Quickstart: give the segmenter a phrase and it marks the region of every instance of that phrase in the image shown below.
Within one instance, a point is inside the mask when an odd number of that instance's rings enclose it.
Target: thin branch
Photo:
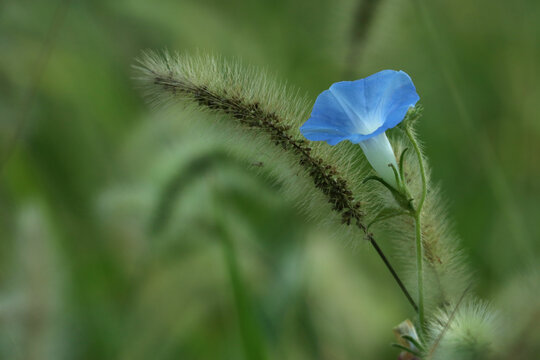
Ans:
[[[379,246],[375,241],[371,235],[372,234],[368,234],[368,239],[377,252],[379,256],[383,261],[392,275],[409,302],[412,306],[417,313],[418,311],[418,307],[409,293],[405,286],[384,254]]]

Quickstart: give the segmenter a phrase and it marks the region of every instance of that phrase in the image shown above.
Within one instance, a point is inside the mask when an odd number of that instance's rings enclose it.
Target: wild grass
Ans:
[[[368,228],[369,221],[376,219],[382,209],[399,208],[398,204],[385,188],[362,181],[371,174],[366,159],[348,143],[334,148],[321,144],[309,143],[301,137],[298,129],[309,113],[309,103],[284,86],[277,84],[266,74],[223,59],[205,55],[176,55],[147,52],[140,58],[137,66],[138,78],[151,102],[156,106],[178,103],[190,112],[204,112],[210,115],[210,121],[218,121],[230,128],[222,136],[237,139],[248,138],[245,153],[252,154],[255,149],[263,149],[274,162],[283,164],[289,171],[283,171],[283,165],[275,168],[274,173],[284,189],[284,196],[293,198],[297,203],[298,208],[343,230],[355,229],[374,244],[374,235]],[[470,273],[463,260],[457,240],[446,218],[445,208],[437,189],[429,184],[429,168],[422,154],[427,186],[425,206],[421,212],[421,230],[425,264],[427,316],[429,322],[438,321],[443,325],[455,321],[454,317],[440,320],[443,310],[456,303],[471,286]],[[417,271],[415,259],[414,224],[410,218],[401,216],[378,222],[376,233],[388,237],[394,244],[396,256],[391,260],[400,262],[400,268],[407,277],[407,287],[414,288],[416,284],[413,279]],[[411,150],[405,157],[405,180],[416,204],[422,197],[422,180],[419,161]],[[454,334],[455,329],[474,343],[475,329],[469,329],[461,319],[462,313],[458,308],[457,322],[438,328],[431,326],[431,338],[443,333],[443,339]],[[409,142],[404,130],[395,130],[392,136],[397,155],[417,144],[416,135],[409,129],[414,144]],[[486,311],[469,311],[467,317],[484,325]],[[419,109],[410,113],[408,123],[416,121],[419,116]],[[453,345],[456,349],[466,343],[457,341]],[[358,237],[353,230],[349,236]],[[420,330],[425,324],[417,323]]]

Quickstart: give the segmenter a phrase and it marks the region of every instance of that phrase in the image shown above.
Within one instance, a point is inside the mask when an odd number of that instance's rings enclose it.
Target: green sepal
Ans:
[[[370,180],[375,180],[379,182],[389,189],[395,189],[383,179],[375,175],[371,175],[367,177],[362,181],[363,184]]]
[[[379,212],[371,222],[367,225],[367,229],[369,230],[369,229],[372,225],[381,221],[387,220],[394,217],[402,215],[406,215],[409,213],[400,209],[394,208],[384,208]]]
[[[404,166],[405,154],[408,150],[408,148],[405,148],[402,152],[400,156],[399,163],[399,173],[401,180],[402,178],[403,185],[405,185],[404,172]]]
[[[389,190],[396,201],[400,207],[402,207],[405,211],[409,212],[414,211],[412,204],[412,199],[405,194],[399,191],[389,184],[383,179],[377,176],[374,175],[366,177],[363,181],[363,184],[370,180],[375,180],[379,182],[383,185]]]
[[[424,346],[416,339],[409,335],[402,335],[401,337],[406,340],[410,342],[417,348],[421,351],[425,350],[424,349]]]
[[[402,181],[399,174],[398,169],[392,164],[387,165],[391,168],[394,173],[396,183],[399,189],[403,189],[403,186]]]
[[[402,194],[406,197],[409,204],[406,206],[411,210],[413,210],[412,199],[411,195],[405,181],[404,171],[405,155],[409,148],[405,148],[400,155],[399,164],[398,163],[399,169],[399,174],[401,181],[401,190]]]
[[[394,197],[395,199],[397,195],[398,196],[402,196],[400,192],[382,178],[374,175],[373,175],[366,177],[363,181],[363,183],[365,183],[370,180],[374,180],[377,181],[387,188],[390,191]]]
[[[393,343],[390,345],[399,349],[412,354],[418,357],[421,357],[421,354],[418,352],[404,346],[400,344],[394,343]]]

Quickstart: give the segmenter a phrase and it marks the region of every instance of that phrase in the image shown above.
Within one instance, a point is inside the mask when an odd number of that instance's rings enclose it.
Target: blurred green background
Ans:
[[[280,192],[279,186],[258,162],[265,155],[254,151],[252,164],[235,159],[219,130],[203,120],[190,123],[149,109],[136,86],[132,64],[143,49],[211,52],[261,67],[313,99],[335,81],[360,78],[385,68],[403,69],[412,76],[426,111],[418,128],[433,169],[432,179],[441,185],[455,229],[463,240],[463,252],[471,261],[479,295],[506,311],[539,300],[520,297],[521,279],[538,268],[540,251],[540,101],[540,2],[533,0],[428,1],[424,0],[249,0],[116,0],[71,1],[1,0],[0,7],[0,358],[22,359],[396,359],[391,328],[414,314],[371,249],[359,239],[341,239],[317,226]],[[540,332],[535,320],[523,333]]]

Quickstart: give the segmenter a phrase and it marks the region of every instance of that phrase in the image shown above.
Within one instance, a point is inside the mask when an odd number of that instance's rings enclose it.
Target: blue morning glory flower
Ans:
[[[389,165],[393,164],[397,169],[396,159],[385,131],[396,126],[403,120],[409,108],[415,105],[419,98],[411,78],[404,71],[383,70],[366,78],[354,81],[345,81],[334,83],[329,89],[322,92],[317,98],[310,117],[300,128],[301,133],[309,140],[316,141],[325,141],[330,145],[335,145],[344,140],[348,140],[355,144],[359,143],[366,157],[379,176],[393,186],[397,187],[394,174]]]

